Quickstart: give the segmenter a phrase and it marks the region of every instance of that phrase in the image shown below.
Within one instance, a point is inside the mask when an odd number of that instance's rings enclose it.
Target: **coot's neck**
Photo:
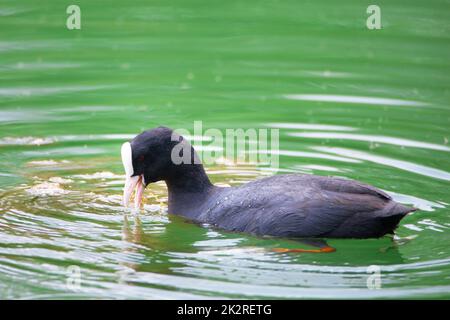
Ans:
[[[206,200],[211,192],[215,187],[210,181],[204,169],[202,164],[181,164],[173,167],[169,176],[164,179],[168,188],[169,200],[169,213],[182,215],[190,218],[194,218],[200,214],[199,208]]]

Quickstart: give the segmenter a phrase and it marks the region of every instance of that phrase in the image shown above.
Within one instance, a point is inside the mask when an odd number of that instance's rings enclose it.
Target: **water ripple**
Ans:
[[[57,87],[33,87],[19,88],[15,87],[11,88],[0,88],[0,96],[6,97],[37,96],[41,96],[58,94],[65,93],[75,92],[92,91],[115,88],[118,86],[110,86],[102,85],[94,86],[79,86]]]
[[[353,157],[338,156],[330,155],[325,153],[313,152],[298,151],[288,150],[259,150],[256,152],[261,153],[277,154],[279,155],[291,157],[307,158],[311,158],[324,159],[342,162],[353,163],[358,163],[362,162],[358,160]]]
[[[342,148],[332,147],[310,147],[315,150],[347,157],[362,160],[364,160],[388,166],[394,167],[398,169],[403,170],[430,177],[442,180],[450,181],[450,173],[442,170],[429,167],[402,160],[398,160],[386,157],[374,155],[360,151]]]
[[[336,131],[354,131],[358,130],[357,128],[345,126],[331,125],[320,124],[302,123],[267,123],[266,126],[274,128],[289,129],[294,129],[313,130]]]
[[[405,106],[422,107],[430,105],[429,103],[417,101],[387,98],[360,96],[333,95],[321,94],[287,94],[283,96],[289,100],[313,101],[324,102],[346,103],[357,104],[381,105],[394,106]]]
[[[349,140],[362,141],[383,143],[401,146],[404,147],[412,147],[435,150],[444,151],[450,151],[450,147],[444,145],[440,145],[436,144],[418,141],[400,138],[385,136],[354,134],[335,132],[293,132],[291,133],[287,133],[287,135],[295,137],[307,138],[326,139],[336,139]]]

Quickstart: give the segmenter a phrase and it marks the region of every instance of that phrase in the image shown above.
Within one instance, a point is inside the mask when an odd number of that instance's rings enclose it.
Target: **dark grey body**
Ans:
[[[306,238],[315,237],[348,238],[365,238],[380,237],[393,231],[404,216],[415,209],[394,202],[389,195],[371,186],[350,180],[320,176],[292,174],[288,175],[279,175],[258,180],[236,187],[225,188],[212,186],[200,193],[181,193],[169,191],[169,212],[185,216],[198,222],[207,223],[226,230],[263,235]]]
[[[169,213],[181,215],[198,222],[207,223],[226,230],[263,235],[306,238],[317,237],[352,238],[365,238],[380,237],[388,233],[392,233],[400,221],[407,213],[416,210],[394,202],[389,195],[371,186],[355,181],[345,179],[307,175],[279,175],[254,181],[237,187],[225,188],[214,186],[210,181],[198,159],[197,155],[191,145],[182,136],[172,137],[173,132],[170,128],[161,127],[142,132],[131,141],[133,170],[135,175],[142,175],[146,184],[162,180],[166,182],[169,193]],[[178,145],[184,145],[192,158],[190,163],[176,164],[171,159],[172,151]]]

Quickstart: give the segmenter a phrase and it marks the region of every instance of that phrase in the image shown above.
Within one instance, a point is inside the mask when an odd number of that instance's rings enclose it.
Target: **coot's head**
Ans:
[[[191,146],[186,140],[171,129],[164,127],[160,127],[142,132],[129,142],[125,142],[122,146],[121,152],[122,160],[125,171],[126,177],[123,202],[124,206],[128,206],[132,193],[136,188],[135,201],[135,207],[139,207],[141,202],[143,191],[148,184],[154,182],[162,180],[166,181],[171,180],[183,179],[184,172],[189,164],[181,164],[177,161],[180,154],[183,155],[183,151],[188,150],[191,163],[197,163],[197,156]],[[175,154],[177,159],[173,159]]]

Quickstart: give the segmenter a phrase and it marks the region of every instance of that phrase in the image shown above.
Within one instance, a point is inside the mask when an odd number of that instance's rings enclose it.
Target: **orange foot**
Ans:
[[[271,250],[278,253],[329,253],[334,252],[337,250],[335,248],[327,246],[319,249],[295,249],[279,248],[275,248]]]

